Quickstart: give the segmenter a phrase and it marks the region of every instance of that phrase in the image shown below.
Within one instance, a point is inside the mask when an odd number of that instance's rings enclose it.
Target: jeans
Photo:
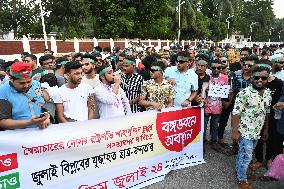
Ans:
[[[218,127],[220,116],[220,114],[211,114],[205,113],[204,118],[204,141],[206,138],[206,133],[207,127],[209,120],[210,116],[211,117],[210,122],[210,129],[211,141],[213,142],[217,142],[218,134]]]
[[[247,171],[250,161],[251,163],[253,151],[256,145],[258,140],[248,140],[241,136],[240,139],[239,144],[239,148],[237,157],[236,162],[236,167],[237,177],[238,181],[247,181]]]

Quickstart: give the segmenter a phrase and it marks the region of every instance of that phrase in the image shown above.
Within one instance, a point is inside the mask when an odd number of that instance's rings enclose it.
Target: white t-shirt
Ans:
[[[85,74],[82,78],[82,81],[80,82],[88,84],[94,88],[100,84],[99,75],[100,74],[96,74],[96,76],[92,79],[88,79]]]
[[[80,83],[79,86],[73,89],[67,88],[66,85],[61,86],[58,90],[58,92],[55,98],[54,99],[54,103],[62,103],[64,107],[64,116],[79,121],[83,121],[88,120],[88,112],[87,101],[89,96],[94,93],[94,92],[93,88],[89,85],[84,83]]]
[[[108,86],[102,83],[101,83],[94,89],[95,91],[95,97],[99,110],[100,118],[107,118],[118,117],[131,114],[131,110],[130,108],[129,101],[127,98],[125,93],[122,88],[119,88],[118,94],[113,93],[112,91],[114,87],[114,84],[110,86]]]

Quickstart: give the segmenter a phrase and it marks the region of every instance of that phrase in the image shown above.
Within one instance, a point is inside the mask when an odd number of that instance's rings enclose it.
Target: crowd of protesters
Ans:
[[[161,111],[162,109],[177,106],[185,107],[196,106],[204,107],[204,144],[208,143],[213,150],[230,156],[236,154],[236,171],[237,183],[240,188],[247,189],[254,188],[249,181],[254,176],[247,174],[248,169],[256,170],[263,166],[270,168],[276,159],[283,155],[284,129],[284,45],[265,46],[261,49],[257,47],[236,49],[228,45],[224,47],[201,45],[197,47],[187,45],[183,47],[178,44],[172,44],[170,47],[166,46],[161,49],[150,47],[132,46],[125,49],[96,47],[89,53],[55,54],[46,49],[43,56],[39,57],[26,52],[22,53],[22,60],[8,61],[0,60],[0,130],[36,127],[46,128],[51,124],[99,119],[106,119],[151,110]],[[216,97],[208,95],[209,89],[215,85],[229,85],[230,89],[227,98]],[[259,178],[264,180],[284,179],[284,159],[278,177],[265,176]],[[225,127],[231,125],[231,133],[232,144],[224,142]],[[206,134],[208,125],[210,133]],[[254,153],[255,161],[252,161]]]

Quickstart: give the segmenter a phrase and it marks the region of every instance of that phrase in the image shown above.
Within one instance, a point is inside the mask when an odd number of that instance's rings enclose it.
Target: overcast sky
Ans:
[[[284,18],[284,9],[283,11],[284,5],[284,0],[274,0],[274,8],[273,6],[274,10],[274,14],[275,14],[277,18]]]

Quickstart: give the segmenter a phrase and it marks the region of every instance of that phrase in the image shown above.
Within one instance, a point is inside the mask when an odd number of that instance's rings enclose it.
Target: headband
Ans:
[[[204,60],[203,61],[202,59],[198,61],[198,63],[202,63],[208,65],[208,62]]]
[[[163,71],[163,69],[161,67],[157,66],[152,66],[151,69],[154,70],[159,71]]]
[[[89,58],[83,58],[82,62],[85,63],[90,63],[94,64],[95,62],[93,59]]]
[[[135,65],[135,62],[131,60],[127,59],[126,60],[127,65],[128,64]]]
[[[262,71],[260,72],[255,72],[251,75],[254,77],[255,76],[257,76],[264,77],[262,76],[267,77],[269,76],[269,73],[266,71]]]
[[[255,68],[266,68],[270,70],[271,70],[271,66],[267,64],[257,64],[256,63]]]
[[[68,63],[70,61],[62,61],[58,63],[56,64],[58,65],[64,65]]]
[[[10,69],[10,75],[14,77],[19,79],[26,78],[31,78],[32,76],[32,67],[30,65],[23,62],[19,62],[12,64],[12,65]]]
[[[41,72],[42,77],[43,76],[51,73],[54,74],[56,73],[52,70],[45,70]]]
[[[251,65],[255,65],[255,61],[244,61],[244,64]]]
[[[222,67],[224,65],[217,63],[213,63],[212,62],[211,67]]]
[[[107,67],[105,68],[99,72],[100,77],[102,75],[103,75],[108,72],[112,70],[111,67]]]
[[[182,56],[178,56],[177,59],[177,61],[189,61],[189,57]]]

